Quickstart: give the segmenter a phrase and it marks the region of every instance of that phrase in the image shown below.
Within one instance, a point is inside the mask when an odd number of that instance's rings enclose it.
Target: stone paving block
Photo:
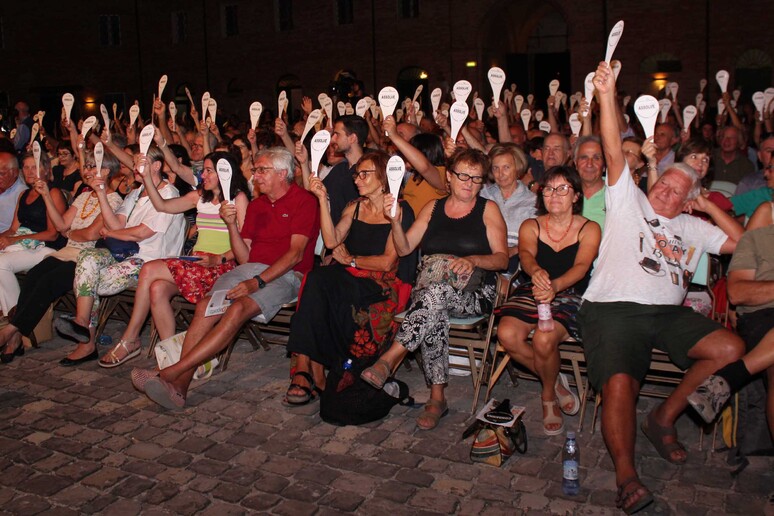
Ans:
[[[110,455],[110,452],[107,451],[98,447],[90,447],[81,454],[80,457],[85,460],[101,461]]]
[[[215,443],[211,440],[204,437],[188,436],[173,446],[175,448],[185,452],[197,454],[202,453],[214,445]]]
[[[471,481],[459,480],[448,478],[436,478],[432,485],[432,488],[441,492],[450,494],[461,498],[467,496],[472,489],[474,484]]]
[[[229,466],[225,463],[205,458],[196,460],[188,466],[191,471],[202,474],[216,477],[227,470]]]
[[[288,486],[280,493],[284,498],[303,501],[316,501],[330,491],[330,488],[318,483],[300,480],[293,483]]]
[[[207,494],[217,487],[220,482],[218,479],[208,476],[202,475],[198,475],[192,479],[190,483],[188,483],[187,487],[192,490],[203,494]]]
[[[156,461],[167,466],[174,467],[183,467],[188,465],[193,460],[192,456],[186,453],[178,451],[169,451],[158,458]]]
[[[731,483],[728,471],[716,468],[708,468],[696,465],[696,466],[686,464],[680,468],[678,475],[679,481],[689,484],[718,488],[728,488]]]
[[[317,510],[316,505],[296,500],[283,500],[272,510],[273,514],[288,516],[296,516],[313,515]]]
[[[138,441],[147,441],[156,442],[156,437],[165,432],[163,429],[148,425],[144,425],[131,432],[131,438]]]
[[[44,474],[32,477],[27,479],[22,483],[17,486],[17,489],[46,498],[60,491],[72,483],[67,479],[56,475]]]
[[[61,507],[49,507],[49,508],[37,514],[37,516],[77,516],[79,513],[76,511],[69,508]]]
[[[379,460],[392,464],[408,468],[414,468],[418,466],[423,459],[422,457],[414,454],[405,452],[388,449],[385,449],[379,456]]]
[[[549,482],[545,480],[530,476],[523,475],[519,475],[512,478],[511,486],[515,491],[524,492],[542,492]]]
[[[461,500],[457,515],[462,516],[477,516],[485,513],[486,502],[480,500]]]
[[[185,436],[175,432],[164,432],[159,434],[152,438],[153,442],[165,448],[169,448],[181,441]]]
[[[35,470],[30,467],[24,465],[14,464],[4,470],[3,475],[0,475],[0,484],[10,487],[15,487],[22,483],[35,474]]]
[[[459,505],[459,499],[455,496],[439,492],[429,489],[419,489],[413,497],[408,500],[408,505],[420,508],[439,512],[449,514],[455,511]]]
[[[47,457],[52,455],[52,452],[39,446],[40,442],[44,442],[49,439],[45,439],[35,444],[30,444],[22,442],[17,444],[17,449],[5,455],[8,459],[26,464],[33,464]]]
[[[381,498],[400,503],[404,503],[416,493],[418,487],[393,480],[382,483],[378,486],[374,494],[376,498]]]
[[[464,480],[471,480],[476,478],[479,476],[481,469],[478,464],[468,464],[452,463],[447,465],[447,467],[445,471],[450,477]]]
[[[54,472],[64,466],[73,462],[73,458],[63,454],[55,453],[43,459],[35,462],[34,466],[36,470],[43,473],[48,472]]]
[[[132,475],[122,481],[111,490],[111,494],[119,497],[128,498],[132,498],[140,495],[153,488],[156,483],[156,481]]]
[[[219,461],[228,461],[244,450],[242,448],[234,445],[218,443],[204,452],[205,457]]]
[[[81,481],[84,485],[97,488],[98,489],[105,489],[116,484],[117,483],[128,475],[127,473],[117,469],[108,467],[105,467],[86,477]]]
[[[239,516],[247,513],[246,509],[237,505],[227,503],[220,501],[216,501],[207,506],[207,508],[200,512],[200,516]]]
[[[82,454],[90,447],[87,445],[70,439],[62,438],[54,436],[41,444],[45,448],[77,457],[84,455]]]
[[[297,480],[304,480],[321,484],[327,485],[340,476],[340,472],[322,465],[314,464],[301,469],[293,476]]]
[[[145,502],[154,505],[158,505],[163,503],[175,496],[180,492],[180,486],[169,482],[159,482],[145,494]]]
[[[292,476],[306,465],[304,462],[299,460],[281,456],[270,456],[269,460],[262,465],[262,470],[284,476]]]
[[[318,501],[318,505],[326,506],[346,513],[350,513],[356,510],[363,502],[364,498],[351,492],[347,492],[332,490],[330,492]]]
[[[279,503],[283,499],[280,497],[272,494],[263,493],[252,496],[250,496],[241,501],[241,505],[252,511],[265,511]]]
[[[100,443],[100,447],[104,448],[108,450],[116,452],[123,450],[132,444],[132,441],[126,437],[122,436],[113,436]]]
[[[69,507],[80,507],[100,496],[99,491],[79,485],[75,484],[59,492],[50,498],[52,502]]]
[[[248,487],[232,483],[220,482],[211,492],[211,496],[226,501],[226,502],[237,503],[251,493],[251,489]]]
[[[275,494],[279,493],[286,488],[289,483],[290,483],[288,479],[283,477],[267,473],[262,473],[261,477],[254,482],[254,487],[260,491],[267,493],[271,493]]]
[[[366,444],[378,445],[384,441],[391,433],[387,431],[382,429],[371,429],[361,435],[356,440],[361,443]]]
[[[157,476],[166,469],[163,465],[148,461],[142,461],[130,460],[122,465],[122,470],[142,476],[152,478]]]
[[[180,468],[168,468],[168,469],[158,474],[156,478],[160,481],[163,482],[175,484],[181,486],[187,483],[196,476],[195,472]]]
[[[127,515],[126,516],[138,515],[142,513],[142,506],[140,502],[135,500],[125,499],[122,498],[115,501],[104,508],[103,510],[105,514]]]
[[[433,484],[436,478],[432,475],[421,471],[417,469],[409,469],[402,469],[397,473],[395,477],[398,481],[413,485],[420,487],[427,487]]]
[[[125,449],[124,453],[132,457],[145,460],[152,460],[156,459],[165,453],[166,450],[161,446],[155,443],[149,442],[135,442]]]
[[[258,467],[248,467],[240,465],[232,465],[229,470],[220,475],[219,479],[228,483],[232,483],[247,487],[254,483],[261,475]]]
[[[24,516],[37,514],[47,509],[51,506],[50,503],[41,497],[33,495],[22,495],[15,498],[4,506],[4,510],[17,515]]]
[[[58,428],[65,425],[67,423],[60,419],[52,418],[54,417],[45,416],[35,421],[29,425],[31,429],[36,430],[42,432],[52,432]]]

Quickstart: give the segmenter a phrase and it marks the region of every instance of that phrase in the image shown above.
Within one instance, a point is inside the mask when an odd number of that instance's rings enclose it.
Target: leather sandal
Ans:
[[[382,389],[385,383],[392,373],[392,369],[389,363],[381,359],[379,359],[371,366],[363,370],[360,376],[362,380],[377,389]]]
[[[633,514],[643,509],[652,503],[654,500],[652,493],[645,487],[637,476],[633,476],[622,482],[617,491],[616,507],[623,510],[627,514]]]
[[[579,398],[571,389],[566,375],[559,373],[555,384],[554,391],[559,402],[559,408],[564,414],[572,416],[578,413],[580,409],[581,403]],[[570,394],[562,395],[557,388],[560,385]],[[571,405],[572,409],[565,409],[567,405]]]
[[[546,413],[543,417],[543,430],[546,435],[551,436],[559,435],[563,433],[565,429],[564,422],[562,416],[556,416],[553,409],[558,407],[558,403],[556,399],[549,401],[542,401],[543,406]],[[560,427],[552,430],[547,427],[553,424],[560,424]]]
[[[298,371],[293,374],[293,378],[300,376],[308,381],[309,387],[303,386],[297,383],[293,382],[290,385],[284,399],[284,404],[291,406],[299,406],[306,405],[317,400],[319,398],[320,390],[316,385],[312,377],[308,372],[302,371]],[[302,394],[290,394],[291,389],[298,389],[304,392]]]
[[[433,430],[438,424],[440,419],[449,413],[447,401],[438,401],[430,398],[426,403],[422,414],[417,417],[416,422],[419,429],[424,430]],[[430,409],[435,409],[435,411],[428,410]]]
[[[675,427],[667,427],[661,426],[656,422],[652,412],[650,412],[641,425],[641,429],[644,434],[652,444],[661,457],[673,464],[680,465],[685,464],[687,460],[687,455],[681,459],[673,459],[673,453],[677,451],[687,452],[685,448],[681,443],[677,441],[677,433]],[[664,442],[665,437],[674,437],[674,442]]]
[[[122,339],[105,355],[99,360],[99,366],[106,368],[111,368],[119,366],[128,361],[140,355],[142,349],[142,345],[139,337],[131,341]],[[119,348],[123,348],[123,357],[119,357],[116,353]],[[130,351],[128,344],[133,342],[136,347]]]

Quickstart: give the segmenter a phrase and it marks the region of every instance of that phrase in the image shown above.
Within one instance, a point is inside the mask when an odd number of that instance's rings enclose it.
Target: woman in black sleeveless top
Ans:
[[[392,227],[383,210],[385,193],[388,189],[386,171],[389,156],[383,152],[368,152],[358,161],[353,179],[361,197],[346,206],[338,223],[334,227],[327,201],[327,191],[321,180],[315,176],[310,179],[309,189],[320,200],[321,230],[326,247],[332,249],[333,264],[312,270],[306,277],[296,314],[292,319],[287,349],[296,355],[295,371],[284,401],[291,405],[305,404],[313,400],[325,385],[324,367],[336,372],[341,379],[337,391],[352,383],[353,377],[373,362],[392,342],[397,326],[392,317],[402,309],[409,295],[402,302],[399,298],[402,282],[397,276],[398,255],[391,237]],[[413,211],[405,204],[399,227],[407,230],[414,221]]]
[[[575,169],[568,167],[552,167],[541,181],[537,203],[538,217],[522,223],[519,234],[519,254],[522,269],[532,280],[518,286],[511,297],[497,310],[501,317],[498,327],[498,339],[512,358],[532,371],[542,381],[543,429],[547,435],[563,434],[564,425],[561,413],[575,415],[580,407],[580,399],[570,391],[567,379],[559,373],[560,359],[558,345],[570,337],[579,338],[576,316],[581,304],[581,297],[588,284],[592,264],[597,254],[601,236],[598,224],[581,216],[583,197],[580,177]],[[538,326],[538,304],[549,306],[554,320],[553,329],[541,330]],[[528,341],[529,334],[534,330],[532,341]]]
[[[393,237],[399,255],[405,256],[419,246],[425,258],[432,255],[454,255],[447,261],[449,270],[458,276],[478,272],[473,276],[484,277],[480,283],[460,289],[445,281],[431,282],[426,287],[414,289],[410,308],[391,347],[374,366],[364,371],[361,378],[379,389],[408,352],[420,348],[423,357],[426,381],[431,387],[430,398],[417,421],[418,428],[428,430],[437,426],[439,419],[448,412],[444,391],[448,379],[449,357],[449,316],[466,317],[484,314],[491,310],[495,292],[495,271],[506,270],[508,263],[505,222],[496,204],[477,196],[490,165],[488,157],[478,150],[466,150],[456,155],[447,173],[450,190],[450,197],[430,202],[424,207],[408,232],[402,230],[398,218],[392,219]],[[385,204],[385,214],[393,203],[389,195]]]

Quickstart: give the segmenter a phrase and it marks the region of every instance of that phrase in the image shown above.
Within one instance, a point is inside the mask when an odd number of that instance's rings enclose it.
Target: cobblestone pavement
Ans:
[[[451,411],[434,432],[417,431],[414,421],[419,408],[396,407],[386,420],[361,427],[335,427],[322,422],[313,406],[288,411],[279,402],[288,385],[286,351],[280,346],[254,352],[245,341],[238,344],[227,371],[195,385],[185,412],[168,413],[133,390],[128,377],[131,366],[151,366],[151,359],[141,358],[114,369],[102,369],[94,362],[79,368],[63,368],[56,363],[72,346],[57,338],[0,369],[0,511],[17,514],[196,514],[219,515],[262,513],[297,515],[349,513],[369,514],[615,514],[614,475],[599,432],[590,434],[591,414],[587,412],[584,431],[580,434],[582,490],[577,497],[564,497],[561,491],[561,436],[546,438],[540,430],[539,390],[536,382],[522,381],[515,389],[506,377],[498,383],[495,394],[527,407],[526,422],[530,441],[527,455],[513,457],[501,469],[469,462],[470,441],[459,441],[469,417],[472,389],[470,378],[452,377],[448,391]],[[690,453],[688,464],[678,468],[660,459],[640,434],[635,449],[642,477],[658,499],[645,514],[760,514],[773,508],[765,502],[774,488],[774,459],[756,457],[738,478],[732,478],[723,453],[710,453],[711,434],[705,441],[704,451],[699,451],[699,429],[688,417],[682,417],[677,428]],[[399,373],[421,402],[428,396],[417,368]],[[643,398],[637,407],[640,420],[655,402]],[[575,427],[578,417],[567,419]]]

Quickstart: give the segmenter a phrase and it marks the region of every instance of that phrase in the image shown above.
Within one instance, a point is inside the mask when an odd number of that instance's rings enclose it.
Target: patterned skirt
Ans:
[[[195,304],[207,295],[218,278],[225,273],[230,271],[236,267],[236,261],[230,260],[224,264],[220,264],[210,267],[204,266],[197,263],[176,258],[164,259],[164,260],[182,296],[188,301]],[[196,253],[196,255],[205,255],[205,253]]]
[[[498,316],[511,316],[530,324],[538,324],[537,306],[532,293],[532,283],[528,282],[518,286],[510,298],[495,311]],[[553,318],[565,328],[570,336],[576,339],[580,339],[580,333],[576,319],[581,303],[581,296],[571,287],[557,294],[551,304]]]

